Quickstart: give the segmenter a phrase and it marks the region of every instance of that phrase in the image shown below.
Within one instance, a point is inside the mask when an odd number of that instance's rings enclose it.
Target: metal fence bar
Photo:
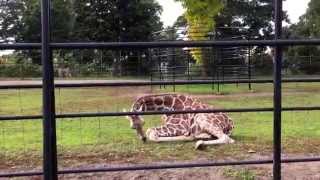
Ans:
[[[246,165],[272,164],[274,160],[270,159],[267,159],[265,160],[258,160],[236,161],[213,162],[210,162],[212,161],[206,162],[188,163],[170,164],[162,164],[140,165],[121,167],[107,167],[103,168],[81,169],[70,169],[58,171],[58,174],[64,174],[87,173],[94,173],[105,172],[124,171],[128,171],[151,170],[169,169],[176,168],[186,168],[209,167],[227,166]],[[311,162],[315,162],[320,161],[320,157],[307,157],[305,158],[298,158],[282,159],[281,163],[292,163]],[[0,174],[0,178],[5,177],[12,177],[31,176],[35,176],[42,175],[42,172],[38,171],[36,172],[13,173]]]
[[[13,116],[0,116],[0,121],[20,121],[35,120],[41,119],[44,117],[41,115],[17,115]]]
[[[240,84],[251,83],[260,84],[269,83],[273,83],[273,80],[269,79],[256,79],[248,80],[244,79],[240,79],[238,80],[187,80],[165,81],[144,81],[116,82],[112,82],[90,83],[55,83],[55,88],[68,88],[91,87],[109,87],[132,86],[141,86],[164,85],[180,85],[201,84],[207,84],[211,85],[212,83],[229,84]],[[0,83],[0,89],[33,89],[42,88],[42,84],[12,84],[2,85]],[[320,78],[290,78],[288,79],[284,79],[283,78],[282,83],[291,83],[306,82],[304,83],[320,82]]]
[[[123,49],[127,48],[131,49],[150,48],[158,48],[181,47],[214,47],[237,46],[283,46],[306,45],[320,45],[320,39],[297,39],[293,40],[285,39],[279,39],[277,40],[252,40],[248,41],[244,40],[226,41],[176,41],[154,42],[80,42],[58,43],[49,43],[50,47],[54,49]],[[0,44],[0,50],[15,49],[41,49],[41,43],[15,43],[13,44]]]
[[[154,48],[159,48],[182,47],[215,47],[238,46],[274,46],[278,45],[281,46],[304,45],[320,45],[320,39],[308,39],[290,40],[280,39],[278,40],[252,40],[248,41],[244,40],[232,41],[177,41],[155,42],[122,42],[116,43],[112,42],[98,43],[94,42],[90,43],[51,43],[51,47],[55,49],[94,49],[98,48],[109,49],[119,49]]]
[[[215,109],[201,110],[179,111],[160,111],[138,112],[111,112],[89,113],[74,113],[62,114],[58,114],[54,117],[62,119],[68,118],[93,117],[100,117],[117,116],[138,115],[153,115],[172,114],[176,114],[197,113],[209,113],[224,112],[235,113],[244,112],[248,113],[253,112],[273,112],[275,108],[242,108],[240,109]],[[21,121],[28,120],[37,120],[43,118],[43,116],[39,115],[34,115],[30,116],[26,115],[23,115],[19,116],[0,116],[0,121],[10,121],[17,120]],[[318,111],[320,110],[320,106],[314,106],[312,107],[288,107],[282,108],[282,111]]]
[[[52,56],[52,50],[49,45],[50,41],[50,4],[51,0],[41,0],[41,34],[42,40],[41,47],[41,56],[43,67],[43,102],[43,163],[44,180],[57,180],[57,149],[56,132],[55,109],[54,82],[54,74]]]
[[[273,100],[274,106],[274,114],[273,137],[273,179],[276,180],[281,180],[281,123],[282,119],[281,115],[282,109],[282,95],[281,88],[282,90],[281,82],[282,76],[281,78],[282,62],[282,47],[278,45],[275,46],[274,63],[274,75],[273,73],[274,79],[274,96]],[[283,20],[282,11],[283,11],[282,6],[282,0],[274,0],[275,10],[275,40],[280,39],[282,34],[282,18]]]
[[[36,49],[41,49],[41,43],[18,43],[8,44],[0,43],[0,50],[12,50],[10,49],[19,50]]]

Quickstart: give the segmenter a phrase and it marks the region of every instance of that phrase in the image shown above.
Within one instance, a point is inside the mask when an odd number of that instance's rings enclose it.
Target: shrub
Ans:
[[[0,77],[19,77],[23,78],[28,77],[40,77],[41,75],[41,66],[32,64],[2,64],[4,65],[0,65]]]

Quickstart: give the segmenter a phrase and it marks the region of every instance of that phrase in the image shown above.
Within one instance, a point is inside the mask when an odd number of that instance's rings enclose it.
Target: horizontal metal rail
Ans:
[[[320,39],[302,39],[290,40],[282,39],[280,40],[244,40],[222,41],[173,41],[151,42],[78,42],[56,43],[49,43],[50,47],[54,49],[134,49],[159,48],[182,47],[215,47],[250,46],[275,46],[277,45],[282,46],[305,45],[320,45]],[[41,43],[15,43],[13,44],[0,44],[0,49],[35,49],[41,49]]]
[[[69,118],[78,118],[85,117],[89,118],[96,117],[107,117],[114,116],[147,115],[152,115],[173,114],[177,114],[198,113],[216,113],[221,112],[238,113],[245,112],[243,113],[258,112],[271,112],[275,109],[273,108],[243,108],[239,109],[216,109],[198,110],[176,111],[160,111],[138,112],[109,112],[87,113],[78,113],[58,114],[57,113],[56,118],[64,119]],[[36,115],[30,116],[26,115],[23,115],[19,116],[0,116],[0,121],[19,120],[32,120],[41,119],[43,115]],[[316,111],[320,110],[320,106],[313,106],[311,107],[288,107],[282,108],[282,111]]]
[[[13,50],[20,50],[35,49],[39,49],[40,51],[41,47],[41,43],[16,43],[8,44],[0,43],[0,50],[8,50],[6,49]]]
[[[58,174],[64,174],[87,173],[99,173],[104,172],[127,171],[132,171],[149,170],[172,169],[190,168],[205,167],[231,166],[242,165],[251,165],[272,164],[274,160],[268,159],[264,160],[257,160],[237,161],[233,161],[213,162],[209,162],[211,161],[205,162],[192,163],[162,164],[138,165],[122,167],[107,167],[103,168],[81,169],[74,169],[64,170],[58,171]],[[311,162],[315,162],[320,161],[320,157],[307,157],[305,158],[298,158],[282,159],[281,163],[294,163]],[[2,174],[0,174],[0,178],[4,178],[5,177],[9,178],[11,177],[34,176],[38,176],[43,174],[40,170],[35,172],[10,173]]]
[[[273,83],[273,80],[269,79],[251,79],[253,80],[245,79],[242,79],[238,80],[187,80],[165,81],[141,81],[119,82],[109,82],[99,83],[101,82],[95,83],[56,83],[55,86],[57,88],[65,88],[88,87],[109,87],[130,86],[140,86],[163,85],[174,85],[207,84],[219,83],[222,84],[232,84],[253,83],[258,84],[269,83]],[[42,88],[42,84],[10,84],[6,85],[0,85],[0,89],[29,89]],[[306,82],[304,83],[320,82],[320,78],[291,78],[289,79],[283,79],[282,82],[285,83],[291,83]]]

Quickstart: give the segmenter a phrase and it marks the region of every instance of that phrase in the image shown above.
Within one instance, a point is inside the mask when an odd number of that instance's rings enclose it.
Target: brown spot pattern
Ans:
[[[193,103],[192,99],[191,98],[187,98],[187,100],[185,102],[185,106],[187,106],[191,107]]]
[[[224,121],[224,120],[223,116],[219,115],[216,116],[216,117],[220,122]]]
[[[181,124],[186,130],[188,128],[188,124],[184,121],[182,121]]]
[[[170,127],[168,127],[169,132],[167,133],[174,132],[174,128]]]
[[[184,120],[185,118],[185,120],[189,118],[188,114],[182,114],[183,118]]]
[[[147,106],[147,110],[150,111],[155,111],[155,107],[153,106]]]
[[[164,109],[164,107],[160,106],[156,108],[158,111],[163,111]]]
[[[161,98],[157,98],[154,100],[155,104],[159,106],[163,104],[163,100]]]
[[[175,124],[177,124],[181,121],[178,119],[174,118],[170,120],[170,123]]]
[[[178,128],[176,129],[185,130],[185,128],[180,125],[175,126]]]
[[[178,99],[176,99],[174,103],[174,107],[172,107],[176,110],[183,110],[184,108],[184,106],[182,102]]]
[[[183,102],[185,102],[186,98],[184,95],[180,95],[182,96],[179,96],[179,99]]]
[[[176,131],[174,135],[178,136],[182,135],[182,131],[180,129],[176,129]]]
[[[169,132],[167,131],[169,130],[165,127],[162,127],[162,131],[165,133]]]
[[[164,105],[168,107],[172,107],[173,101],[173,99],[169,96],[165,96],[164,99]]]

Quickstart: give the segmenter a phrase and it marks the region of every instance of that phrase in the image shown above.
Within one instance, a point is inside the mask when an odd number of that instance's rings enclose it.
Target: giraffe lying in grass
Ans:
[[[144,120],[139,115],[133,115],[126,117],[130,120],[131,128],[136,129],[138,136],[144,141],[148,140],[156,142],[177,141],[189,141],[198,140],[195,147],[198,149],[204,145],[213,145],[230,143],[234,143],[234,140],[229,137],[233,128],[234,128],[233,121],[224,113],[191,113],[187,114],[162,115],[163,125],[148,129],[145,134],[143,130]],[[134,112],[163,111],[199,110],[210,109],[211,107],[190,96],[175,94],[161,94],[159,95],[151,95],[143,96],[137,99],[132,106],[131,111]]]

